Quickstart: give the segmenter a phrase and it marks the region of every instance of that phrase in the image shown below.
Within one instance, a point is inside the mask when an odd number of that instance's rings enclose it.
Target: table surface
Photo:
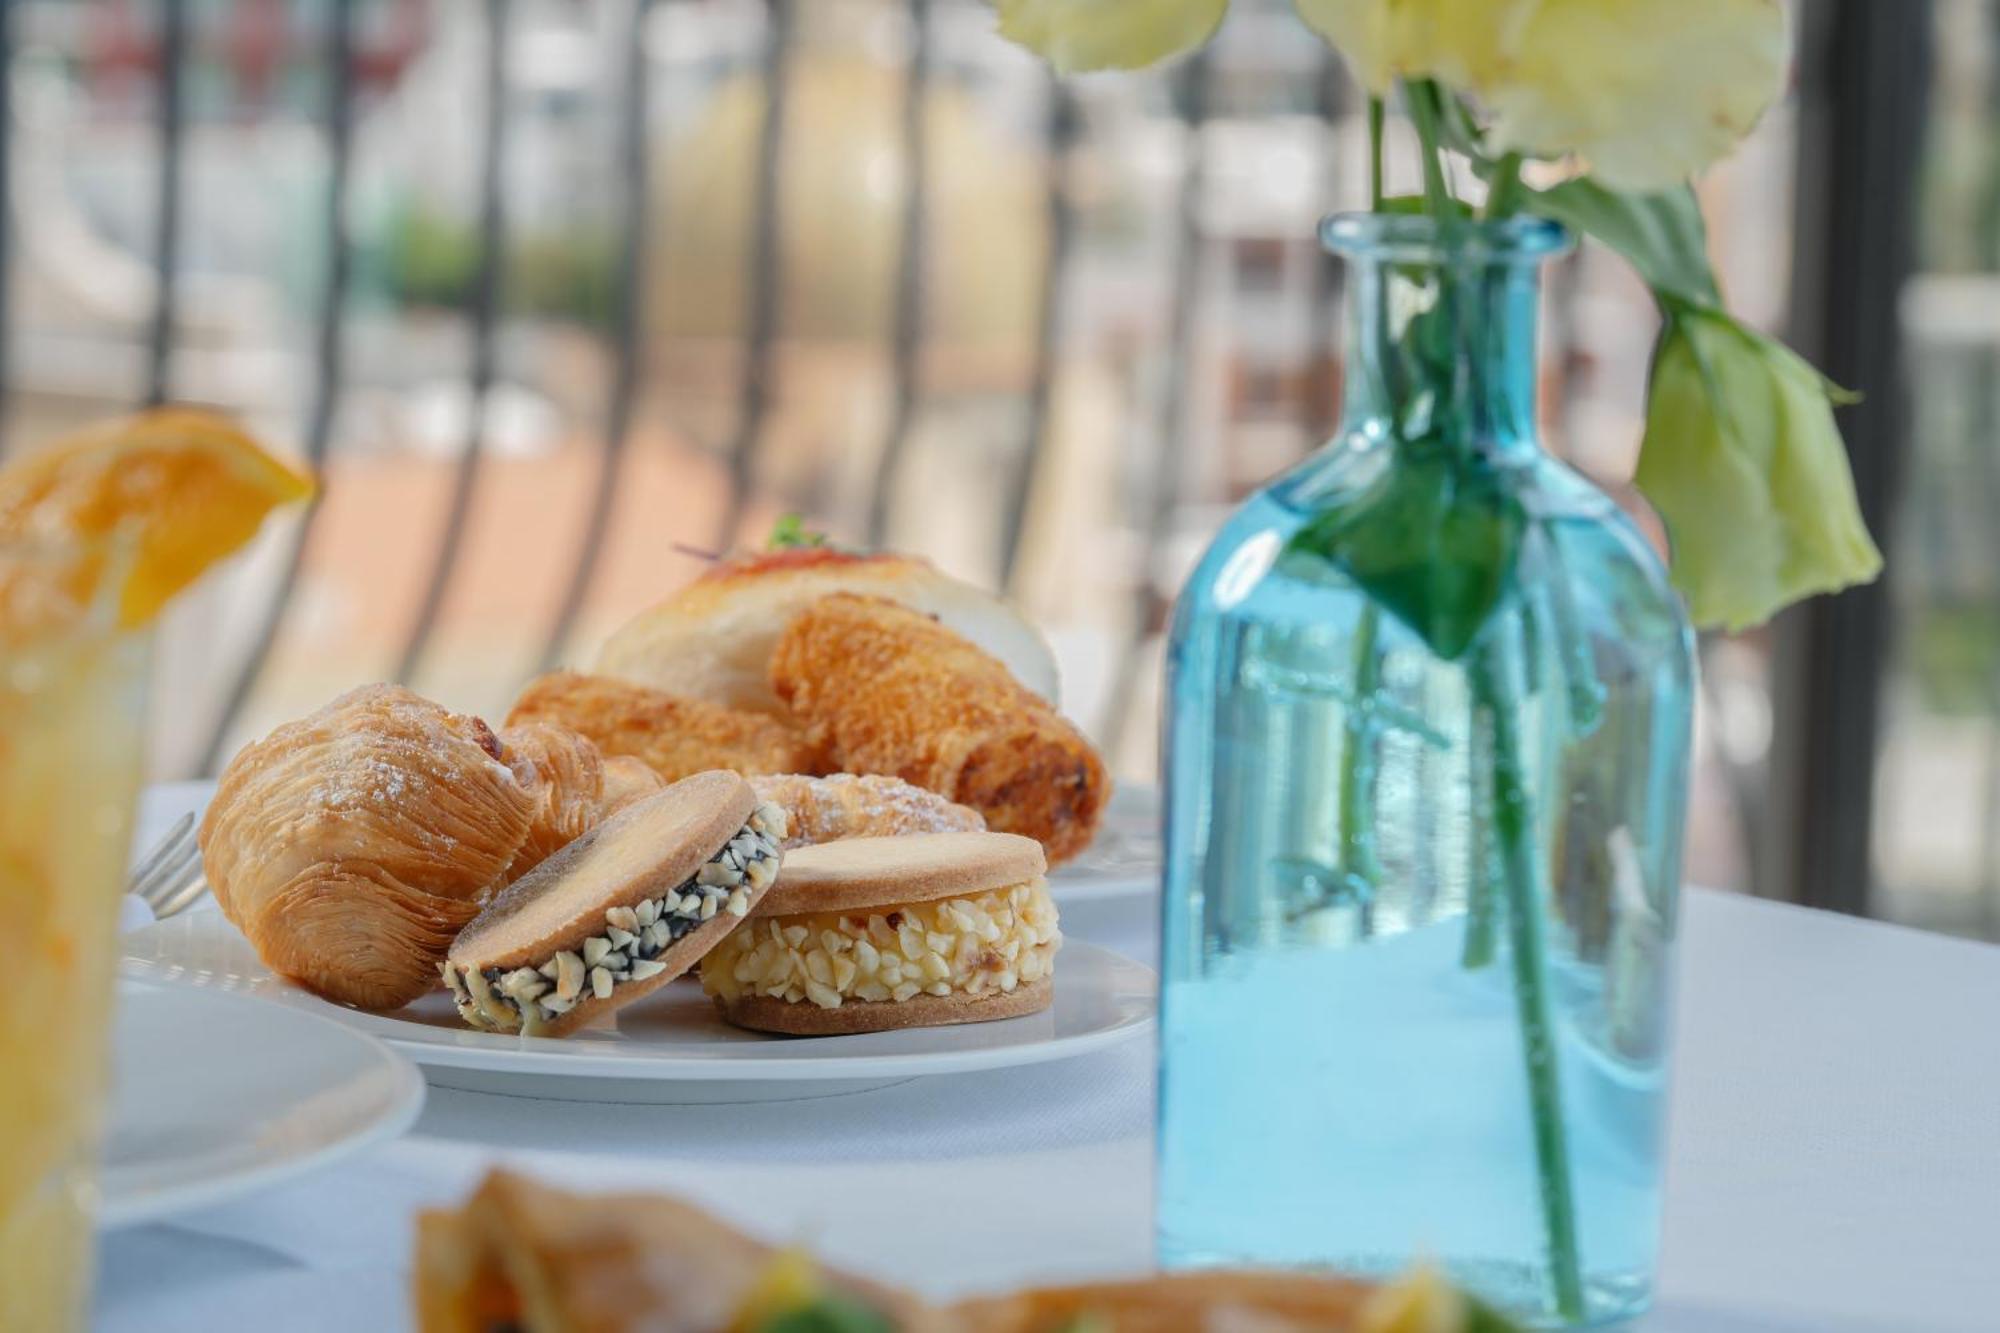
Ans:
[[[859,1095],[741,1106],[680,1108],[573,1104],[436,1089],[408,1137],[253,1198],[104,1238],[95,1326],[113,1333],[265,1327],[305,1330],[407,1329],[407,1269],[413,1211],[458,1199],[497,1161],[577,1189],[667,1189],[699,1201],[764,1237],[804,1240],[837,1262],[940,1296],[1064,1277],[1136,1271],[1149,1261],[1151,1047],[1142,1042],[1102,1055],[1031,1069],[928,1080]],[[1686,904],[1660,1300],[1645,1333],[1944,1333],[2000,1326],[2000,949],[1697,889]],[[1065,932],[1145,957],[1151,952],[1150,908],[1130,903],[1066,913]],[[183,794],[150,792],[141,830],[163,829]]]

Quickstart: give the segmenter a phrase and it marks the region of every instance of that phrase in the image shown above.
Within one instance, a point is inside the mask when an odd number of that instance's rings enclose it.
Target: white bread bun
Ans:
[[[596,672],[730,707],[773,713],[784,712],[768,681],[768,664],[777,638],[794,615],[824,596],[843,592],[885,598],[929,615],[1000,660],[1022,685],[1057,703],[1057,671],[1052,651],[1037,630],[1000,597],[942,573],[927,561],[906,555],[853,553],[822,547],[773,550],[718,563],[694,582],[630,620],[610,637],[599,654]]]

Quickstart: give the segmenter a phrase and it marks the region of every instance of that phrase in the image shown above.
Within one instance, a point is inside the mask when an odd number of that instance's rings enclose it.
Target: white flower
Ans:
[[[997,0],[1000,34],[1039,53],[1061,72],[1140,68],[1201,45],[1217,29],[1226,11],[1228,0]]]
[[[1616,189],[1657,190],[1679,183],[1727,153],[1747,133],[1780,88],[1788,50],[1781,0],[1296,0],[1301,16],[1340,50],[1371,90],[1384,93],[1395,78],[1432,77],[1476,97],[1491,117],[1491,146],[1538,157],[1581,156],[1601,182]]]

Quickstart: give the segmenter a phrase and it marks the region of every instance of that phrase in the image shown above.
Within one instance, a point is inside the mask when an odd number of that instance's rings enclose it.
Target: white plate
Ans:
[[[1160,883],[1159,792],[1151,786],[1121,783],[1115,788],[1094,842],[1073,860],[1049,874],[1050,890],[1062,909],[1074,904],[1106,904],[1131,900],[1132,906],[1143,906],[1157,896]]]
[[[390,1016],[335,1006],[269,973],[237,930],[216,913],[185,914],[131,933],[122,939],[124,973],[131,978],[166,985],[252,992],[380,1038],[410,1057],[440,1086],[568,1100],[675,1103],[777,1100],[864,1090],[920,1077],[1012,1067],[1084,1055],[1142,1035],[1152,1024],[1157,982],[1149,968],[1106,950],[1072,940],[1058,954],[1054,1004],[1041,1014],[993,1022],[832,1037],[792,1038],[762,1036],[726,1026],[695,982],[683,980],[564,1039],[534,1038],[477,1032],[463,1026],[444,993],[435,993]]]
[[[1097,838],[1081,855],[1051,873],[1048,880],[1058,905],[1129,903],[1136,907],[1144,906],[1157,896],[1159,885],[1158,792],[1148,785],[1120,784],[1114,791]],[[203,811],[216,788],[212,779],[152,784],[142,798],[139,836],[135,840],[134,857],[141,856],[181,815]]]
[[[410,1063],[372,1038],[319,1016],[233,994],[129,985],[122,988],[114,1025],[114,1090],[101,1172],[100,1225],[118,1228],[225,1201],[311,1170],[407,1130],[423,1106],[424,1081]]]

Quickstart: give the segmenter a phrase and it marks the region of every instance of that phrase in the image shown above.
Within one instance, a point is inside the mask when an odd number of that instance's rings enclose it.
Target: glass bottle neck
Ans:
[[[1483,254],[1418,258],[1350,252],[1346,326],[1347,349],[1342,433],[1392,438],[1402,445],[1532,451],[1536,446],[1536,353],[1540,255],[1512,257]]]

